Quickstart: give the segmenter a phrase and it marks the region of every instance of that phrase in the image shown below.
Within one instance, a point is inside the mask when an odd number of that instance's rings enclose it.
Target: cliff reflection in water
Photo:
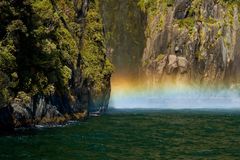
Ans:
[[[194,87],[183,85],[166,85],[162,87],[148,87],[142,83],[134,83],[134,81],[119,78],[113,79],[112,86],[112,92],[109,106],[113,108],[122,109],[132,109],[136,108],[145,109],[236,109],[240,108],[240,92],[235,89],[223,89],[225,88],[214,89],[199,87]]]

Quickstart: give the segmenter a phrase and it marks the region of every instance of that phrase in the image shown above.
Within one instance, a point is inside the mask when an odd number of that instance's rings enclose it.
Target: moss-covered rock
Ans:
[[[60,118],[67,119],[64,115],[70,115],[70,117],[82,117],[80,113],[88,112],[90,107],[94,106],[91,110],[99,110],[99,108],[107,108],[109,97],[105,96],[110,94],[110,78],[113,70],[111,63],[106,55],[105,38],[103,25],[99,7],[99,1],[95,0],[91,1],[87,0],[70,1],[64,0],[36,0],[14,1],[4,0],[0,2],[0,93],[0,102],[1,114],[13,114],[13,123],[19,123],[15,126],[21,126],[21,122],[25,124],[47,122],[52,121],[56,118],[61,121]],[[5,107],[12,108],[12,113],[4,113],[7,111]]]
[[[153,63],[158,60],[162,53],[166,55],[174,55],[184,57],[186,58],[189,64],[188,71],[183,73],[188,75],[188,79],[191,83],[202,84],[229,84],[238,82],[240,79],[240,68],[236,65],[240,62],[239,55],[239,47],[240,43],[239,36],[240,31],[239,18],[239,1],[229,1],[221,0],[217,1],[213,0],[180,0],[182,1],[175,0],[170,6],[166,0],[148,1],[140,0],[139,5],[147,15],[148,22],[147,24],[146,33],[147,41],[142,61],[142,65],[147,75],[150,76],[163,77],[155,74],[158,66],[152,67],[151,63]],[[176,79],[175,73],[171,78]],[[158,83],[161,85],[162,81],[159,79]],[[150,64],[146,65],[146,62],[150,62]],[[186,76],[181,74],[178,76]],[[154,73],[150,75],[149,73]]]

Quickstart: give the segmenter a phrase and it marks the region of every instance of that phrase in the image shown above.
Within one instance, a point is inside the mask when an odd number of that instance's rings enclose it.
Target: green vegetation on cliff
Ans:
[[[181,74],[183,73],[182,66],[184,64],[172,66],[178,73],[177,79],[173,76],[177,73],[172,71],[172,75],[168,76],[178,81],[185,81],[189,80],[194,83],[200,84],[204,83],[206,84],[216,82],[215,84],[223,84],[231,85],[239,82],[240,69],[239,68],[239,53],[240,9],[240,0],[180,0],[138,0],[138,6],[147,14],[147,25],[145,33],[147,41],[143,56],[142,63],[143,69],[148,77],[151,73],[153,77],[156,76],[159,81],[158,83],[164,81],[162,77],[167,77],[169,73],[165,66],[168,63],[157,57],[161,54],[166,55],[173,55],[172,60],[174,60],[174,56],[177,58],[182,58],[183,62],[187,62],[186,69],[184,71],[185,75]]]
[[[102,19],[100,13],[99,2],[95,0],[95,4],[91,3],[89,7],[90,11],[88,13],[86,17],[86,26],[83,38],[83,44],[82,53],[84,65],[84,76],[89,78],[92,84],[93,83],[95,88],[97,92],[101,91],[101,86],[103,82],[106,78],[106,76],[109,76],[113,70],[111,62],[106,57],[105,36],[104,38],[103,32],[104,28],[103,27]]]
[[[70,96],[73,85],[82,85],[83,81],[87,80],[88,84],[95,90],[101,90],[104,77],[110,75],[113,67],[105,55],[103,28],[101,17],[99,13],[98,0],[89,1],[88,11],[86,14],[82,7],[84,2],[80,0],[71,1],[63,0],[18,0],[14,1],[2,0],[0,2],[0,107],[6,106],[13,98],[20,94],[28,96],[39,94],[49,95],[55,92],[61,95],[66,94]]]

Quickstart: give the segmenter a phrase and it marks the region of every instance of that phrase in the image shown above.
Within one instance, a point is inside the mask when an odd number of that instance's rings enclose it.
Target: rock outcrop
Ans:
[[[186,77],[189,82],[197,84],[215,85],[225,83],[230,84],[239,82],[240,40],[239,9],[239,5],[233,2],[218,1],[212,0],[204,0],[200,1],[196,0],[191,1],[187,0],[174,0],[170,2],[172,3],[159,0],[154,3],[148,2],[141,4],[147,14],[148,20],[148,25],[145,33],[147,41],[142,60],[142,65],[147,77],[151,77],[155,80],[154,84],[160,84],[164,82],[164,77],[167,76],[172,75],[172,79],[177,79],[181,76]]]

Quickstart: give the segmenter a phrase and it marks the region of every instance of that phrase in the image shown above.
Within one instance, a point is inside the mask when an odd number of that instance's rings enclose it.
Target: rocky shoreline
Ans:
[[[91,112],[106,112],[111,91],[110,80],[113,69],[109,57],[107,57],[105,42],[105,34],[99,7],[99,1],[80,0],[68,1],[42,0],[30,1],[12,1],[4,0],[0,2],[0,14],[5,16],[0,17],[1,24],[0,25],[0,129],[10,129],[24,127],[31,127],[37,125],[50,125],[63,124],[72,120],[83,120],[87,118]]]

